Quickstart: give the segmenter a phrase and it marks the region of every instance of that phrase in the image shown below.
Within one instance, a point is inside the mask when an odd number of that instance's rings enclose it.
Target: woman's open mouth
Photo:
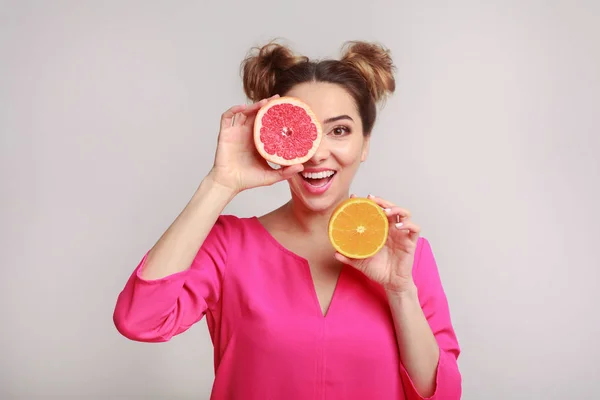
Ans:
[[[326,171],[312,172],[304,172],[299,173],[304,183],[304,186],[312,193],[318,194],[322,193],[328,189],[337,171],[331,170],[324,170]]]

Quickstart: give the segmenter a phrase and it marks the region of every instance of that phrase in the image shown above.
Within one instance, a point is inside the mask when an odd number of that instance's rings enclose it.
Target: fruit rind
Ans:
[[[255,120],[253,131],[254,144],[261,157],[274,164],[282,166],[287,166],[304,163],[314,156],[319,146],[322,139],[322,127],[317,117],[307,104],[297,98],[289,96],[283,96],[271,100],[261,107],[258,111]],[[313,142],[311,148],[306,155],[289,160],[276,155],[267,153],[263,148],[264,144],[260,138],[260,130],[262,126],[262,119],[266,112],[273,106],[279,104],[290,104],[302,107],[304,111],[308,114],[315,126],[317,131],[317,137]]]
[[[364,259],[372,257],[380,251],[385,245],[389,232],[389,221],[387,216],[381,207],[374,201],[368,198],[356,197],[344,200],[333,211],[329,220],[328,229],[328,236],[332,245],[337,252],[351,259]],[[384,231],[383,236],[384,238],[377,248],[369,254],[361,255],[354,254],[347,252],[338,245],[333,239],[333,233],[334,222],[338,215],[348,206],[352,204],[356,204],[358,203],[366,203],[372,205],[376,211],[380,214],[384,223]]]

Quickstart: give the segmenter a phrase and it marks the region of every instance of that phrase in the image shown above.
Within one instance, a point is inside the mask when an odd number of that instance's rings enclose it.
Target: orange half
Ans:
[[[388,217],[377,203],[367,198],[357,198],[349,198],[336,207],[329,220],[328,231],[329,239],[336,251],[349,258],[358,259],[370,258],[382,249],[388,237],[389,227]]]

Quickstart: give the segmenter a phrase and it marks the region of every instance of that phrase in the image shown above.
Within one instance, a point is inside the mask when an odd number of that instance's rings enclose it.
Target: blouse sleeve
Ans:
[[[221,286],[227,262],[228,236],[227,218],[220,215],[188,269],[156,280],[148,280],[141,277],[141,271],[146,264],[147,252],[134,270],[117,299],[113,315],[113,321],[118,331],[124,336],[132,340],[143,342],[166,342],[174,336],[184,332],[197,322],[202,319],[208,310],[214,308],[220,298]]]
[[[413,274],[418,293],[420,304],[426,317],[438,344],[440,351],[436,374],[436,386],[434,394],[426,398],[420,395],[416,389],[413,382],[405,368],[401,366],[402,379],[406,389],[406,396],[408,400],[460,400],[462,391],[462,379],[457,360],[460,353],[460,349],[455,332],[452,325],[448,302],[443,288],[435,259],[430,244],[425,238],[421,238],[421,248],[415,263]]]

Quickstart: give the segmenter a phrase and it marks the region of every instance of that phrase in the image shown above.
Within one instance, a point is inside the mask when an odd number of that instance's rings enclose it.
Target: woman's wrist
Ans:
[[[414,282],[409,282],[411,283],[406,284],[401,287],[389,286],[385,287],[385,292],[387,297],[390,302],[398,303],[413,302],[419,303],[418,294],[418,289]]]
[[[222,202],[229,203],[239,192],[228,186],[220,183],[214,176],[212,172],[209,172],[201,182],[199,186],[194,195],[194,197],[201,197],[209,195],[214,199],[222,200],[218,202]]]

